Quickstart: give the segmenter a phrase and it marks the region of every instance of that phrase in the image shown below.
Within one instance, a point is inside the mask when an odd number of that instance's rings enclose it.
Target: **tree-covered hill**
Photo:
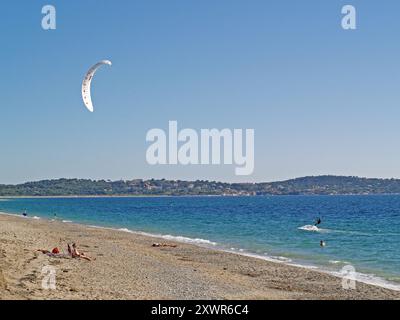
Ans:
[[[78,179],[68,179],[46,180],[15,185],[0,185],[0,196],[6,197],[11,196],[82,196],[155,195],[323,195],[346,194],[400,194],[400,179],[378,179],[337,176],[310,176],[277,182],[261,183],[226,183],[200,180],[194,181],[175,181],[162,179],[158,180],[135,180],[122,181]]]

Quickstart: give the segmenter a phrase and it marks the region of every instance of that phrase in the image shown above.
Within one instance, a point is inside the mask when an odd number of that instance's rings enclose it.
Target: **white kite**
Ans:
[[[99,68],[104,65],[108,65],[110,66],[112,65],[111,61],[107,60],[103,60],[101,61],[90,68],[85,77],[82,84],[82,95],[83,101],[85,105],[90,112],[93,112],[94,110],[91,98],[91,84],[93,77],[97,70]]]

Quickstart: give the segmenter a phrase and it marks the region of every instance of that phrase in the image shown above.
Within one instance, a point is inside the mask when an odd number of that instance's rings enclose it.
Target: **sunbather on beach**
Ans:
[[[153,243],[153,245],[151,246],[156,247],[172,247],[174,248],[178,246],[174,244],[162,243]]]
[[[36,251],[42,252],[44,254],[48,255],[50,257],[63,258],[67,258],[68,256],[64,254],[61,254],[58,248],[55,248],[51,251],[43,249],[39,249]]]
[[[92,259],[84,254],[83,252],[79,252],[75,243],[73,243],[71,247],[68,243],[68,251],[70,255],[74,258],[81,258],[90,261],[92,261]]]

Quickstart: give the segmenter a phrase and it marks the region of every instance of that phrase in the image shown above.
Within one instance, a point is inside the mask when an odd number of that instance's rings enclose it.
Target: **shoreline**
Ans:
[[[342,279],[340,272],[322,265],[315,265],[311,263],[304,264],[306,263],[300,261],[294,262],[290,258],[278,256],[271,256],[254,253],[236,247],[234,250],[225,248],[217,243],[207,239],[193,238],[182,236],[177,236],[166,234],[155,234],[143,231],[133,230],[123,227],[114,227],[93,225],[85,224],[69,220],[56,220],[34,216],[30,217],[23,217],[17,214],[0,211],[0,216],[3,215],[14,217],[18,219],[27,219],[40,220],[50,222],[57,222],[65,224],[70,224],[94,229],[107,230],[114,232],[122,232],[134,235],[142,236],[165,241],[171,241],[183,244],[193,245],[198,247],[251,258],[269,262],[279,264],[320,272]],[[379,287],[400,292],[400,283],[393,282],[374,274],[363,273],[355,272],[358,278],[357,282]]]
[[[142,236],[165,241],[165,240],[185,244],[196,246],[202,248],[238,255],[269,262],[279,264],[320,272],[342,279],[342,275],[341,272],[327,265],[323,265],[313,264],[312,262],[298,261],[294,261],[290,258],[282,256],[272,256],[259,254],[239,248],[231,248],[229,249],[222,244],[217,243],[207,239],[193,238],[184,236],[165,234],[157,234],[144,231],[132,230],[125,227],[115,227],[86,224],[69,220],[57,220],[35,216],[23,217],[18,214],[5,212],[0,211],[0,216],[5,215],[22,219],[27,219],[40,220],[50,222],[57,222],[65,224],[71,224],[84,227],[110,231],[115,232],[124,232],[130,234]],[[378,274],[368,273],[356,272],[357,282],[379,287],[400,292],[400,283],[388,280]],[[346,261],[345,265],[350,265],[352,264]],[[339,261],[332,263],[335,264]]]
[[[63,220],[62,222],[76,224],[89,227],[90,228],[103,229],[118,232],[123,232],[158,239],[167,240],[180,243],[187,244],[199,247],[231,254],[238,255],[268,262],[290,266],[297,268],[303,268],[308,270],[312,270],[333,276],[341,279],[343,278],[339,271],[334,270],[315,265],[298,263],[294,262],[289,258],[279,256],[275,257],[248,252],[243,249],[238,249],[239,251],[224,248],[217,243],[206,239],[198,239],[179,236],[156,234],[140,231],[131,230],[126,228],[121,228],[105,227],[93,225],[85,225],[70,221]],[[391,282],[379,276],[373,274],[359,273],[357,271],[358,282],[395,291],[400,292],[400,283]]]
[[[150,246],[155,241],[166,242],[165,238],[138,232],[99,227],[41,219],[29,219],[5,213],[0,215],[0,243],[6,247],[0,253],[7,259],[13,251],[27,252],[28,257],[20,256],[15,262],[19,265],[25,259],[37,262],[55,263],[68,266],[69,262],[75,266],[78,273],[70,280],[76,287],[82,280],[82,274],[88,278],[90,287],[95,288],[98,277],[85,268],[96,264],[99,270],[108,269],[113,279],[113,273],[122,274],[122,279],[127,278],[133,286],[138,280],[135,264],[143,265],[144,270],[153,269],[157,265],[155,269],[156,279],[161,275],[161,279],[149,280],[149,275],[143,279],[164,288],[154,290],[152,294],[145,290],[138,293],[136,289],[122,296],[117,292],[113,292],[112,288],[131,286],[127,284],[110,284],[101,286],[99,299],[160,299],[266,299],[400,299],[400,292],[380,287],[357,282],[357,290],[344,290],[341,286],[342,279],[319,270],[309,269],[302,266],[292,266],[279,261],[274,262],[236,252],[229,252],[209,247],[170,240],[167,241],[176,244],[177,248],[154,248]],[[81,244],[84,251],[95,257],[95,261],[86,264],[81,260],[53,259],[35,252],[38,248],[32,246],[42,244],[43,249],[50,249],[55,246],[61,246],[60,240],[68,238]],[[16,296],[11,284],[19,279],[10,282],[9,278],[15,271],[12,263],[5,267],[0,261],[0,280],[2,273],[12,298],[31,298],[22,294]],[[46,298],[53,298],[50,292],[43,292],[37,284],[41,277],[32,280],[37,286],[29,292],[35,298],[40,298],[40,294],[47,293]],[[85,299],[95,299],[97,295],[94,291],[79,288]],[[72,292],[61,292],[56,294],[56,299],[69,299]],[[134,255],[137,259],[133,261],[124,261],[125,255]],[[181,272],[191,274],[182,285]],[[6,248],[8,242],[15,243],[11,252]],[[20,230],[10,237],[8,230]],[[108,248],[101,252],[99,243]],[[68,279],[61,285],[70,286]],[[201,286],[204,290],[197,291],[196,286]],[[120,261],[116,261],[110,257],[119,257]],[[174,282],[170,278],[170,273],[174,274]],[[21,240],[26,246],[17,245]],[[244,287],[248,292],[240,294]],[[264,283],[265,287],[260,289],[260,283]],[[0,299],[3,296],[0,284]],[[116,275],[115,282],[121,282]],[[176,294],[167,293],[172,289]],[[117,250],[114,242],[119,242]],[[49,241],[48,237],[52,238],[53,242]],[[146,262],[150,258],[152,263]],[[76,236],[71,238],[71,234]],[[187,292],[191,292],[188,297]]]

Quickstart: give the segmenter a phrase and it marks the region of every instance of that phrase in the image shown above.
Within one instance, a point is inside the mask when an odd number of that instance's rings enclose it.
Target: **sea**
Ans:
[[[65,223],[77,223],[99,228],[111,228],[124,232],[137,233],[161,237],[169,241],[178,241],[282,263],[310,268],[340,276],[353,277],[358,281],[378,285],[400,291],[400,195],[371,195],[355,196],[348,196],[275,196],[229,197],[206,196],[202,197],[134,197],[84,198],[36,198],[0,199],[0,212],[21,216],[25,210],[28,215],[27,219],[56,219]],[[315,228],[314,224],[318,217],[322,223]],[[321,241],[325,244],[322,248]]]

